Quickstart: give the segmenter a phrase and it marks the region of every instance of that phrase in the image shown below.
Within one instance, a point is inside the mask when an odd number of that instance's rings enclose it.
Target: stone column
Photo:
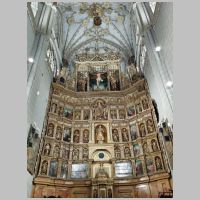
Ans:
[[[71,179],[72,165],[72,161],[69,161],[68,164],[68,168],[67,179]]]

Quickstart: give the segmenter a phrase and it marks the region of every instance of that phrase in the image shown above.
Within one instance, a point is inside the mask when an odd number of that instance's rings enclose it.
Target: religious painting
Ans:
[[[83,143],[88,143],[89,141],[89,130],[85,129],[83,132]]]
[[[70,142],[71,138],[71,128],[65,127],[64,130],[63,137],[63,141],[68,142]]]
[[[146,122],[147,128],[148,133],[153,133],[155,129],[154,126],[154,124],[152,119],[148,119]]]
[[[80,163],[82,164],[72,164],[71,178],[74,179],[88,178],[88,164],[84,163]]]
[[[114,71],[110,72],[109,76],[110,88],[111,91],[115,91],[120,90],[120,86],[119,75],[119,70]]]
[[[141,137],[145,137],[146,133],[146,131],[144,123],[142,123],[139,125],[139,129],[140,135]]]
[[[115,109],[111,110],[110,111],[110,115],[111,119],[117,119],[117,110],[113,110]]]
[[[124,162],[116,162],[115,165],[115,176],[118,177],[129,177],[133,175],[132,168],[132,166],[131,161],[128,161]]]
[[[134,154],[135,156],[139,156],[141,153],[139,144],[133,144],[133,148]]]
[[[42,175],[47,175],[48,166],[48,162],[45,160],[43,161],[42,161],[40,173]]]
[[[108,85],[107,74],[108,73],[104,73],[96,72],[94,73],[90,73],[89,76],[89,81],[90,91],[100,91],[107,90]]]
[[[154,152],[159,150],[158,147],[157,143],[155,139],[154,138],[151,142],[152,149]]]
[[[95,143],[102,144],[107,142],[107,131],[106,127],[102,125],[98,125],[97,127],[96,125],[95,132]]]
[[[90,118],[90,110],[84,110],[83,113],[83,120],[89,120]]]
[[[77,120],[81,120],[81,111],[80,110],[76,110],[75,112],[74,110],[74,119]]]
[[[126,117],[125,111],[126,110],[122,109],[120,110],[119,111],[119,119],[125,119]]]
[[[125,142],[129,141],[129,139],[128,132],[126,128],[122,128],[121,132],[122,136],[122,141]]]
[[[49,174],[49,176],[53,177],[57,177],[57,176],[58,162],[54,160],[53,159],[50,163]]]
[[[119,137],[118,130],[117,129],[113,129],[112,132],[112,137],[114,142],[119,142]]]
[[[83,72],[78,72],[77,75],[77,90],[78,92],[82,92],[87,91],[87,78],[86,74],[82,73]]]
[[[64,179],[67,179],[67,163],[66,162],[62,162],[61,168],[60,177]]]
[[[137,129],[136,124],[131,124],[130,127],[130,132],[131,138],[132,140],[136,140],[137,138]]]
[[[144,110],[148,109],[149,108],[148,101],[145,97],[143,100],[142,98],[142,105]]]
[[[135,116],[136,112],[135,114],[135,107],[133,106],[131,106],[127,108],[127,115],[128,117],[132,117]]]
[[[108,118],[108,109],[105,101],[101,99],[97,99],[94,104],[92,110],[93,121],[94,120],[107,120]]]
[[[140,160],[136,160],[136,175],[138,176],[143,175],[143,168],[142,161]]]
[[[80,131],[78,130],[74,130],[73,139],[74,144],[75,143],[79,143],[80,141]]]
[[[65,107],[64,110],[64,115],[67,119],[72,120],[73,118],[73,109],[68,107]]]
[[[147,173],[154,173],[155,169],[153,162],[153,159],[152,158],[148,158],[146,159]]]
[[[48,124],[47,132],[47,136],[52,137],[53,137],[54,131],[54,125],[51,123]]]
[[[37,157],[39,149],[40,139],[39,135],[34,127],[31,124],[29,131],[27,141],[27,169],[32,176],[35,172],[35,166],[37,159]]]
[[[162,166],[161,158],[158,156],[156,156],[155,159],[156,170],[159,171],[163,169]]]

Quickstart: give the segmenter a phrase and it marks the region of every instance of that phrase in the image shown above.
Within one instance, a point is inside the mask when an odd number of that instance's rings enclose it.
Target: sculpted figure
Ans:
[[[102,127],[100,126],[102,125],[100,125],[97,130],[97,135],[96,133],[97,137],[98,138],[96,138],[98,143],[101,144],[103,143],[105,139],[104,136],[104,132]]]
[[[45,146],[44,151],[44,155],[48,156],[50,153],[51,146],[48,142]]]

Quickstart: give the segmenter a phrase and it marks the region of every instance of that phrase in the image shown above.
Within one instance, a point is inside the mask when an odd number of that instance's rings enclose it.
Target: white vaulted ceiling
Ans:
[[[89,53],[99,52],[100,53],[104,53],[108,51],[112,51],[119,52],[124,58],[128,58],[135,54],[135,32],[133,6],[134,2],[122,3],[118,3],[114,2],[110,3],[106,2],[102,3],[85,3],[58,3],[57,8],[62,17],[63,43],[63,57],[71,62],[77,54],[86,52]],[[102,21],[101,25],[99,26],[94,25],[94,12],[97,12],[100,17]]]

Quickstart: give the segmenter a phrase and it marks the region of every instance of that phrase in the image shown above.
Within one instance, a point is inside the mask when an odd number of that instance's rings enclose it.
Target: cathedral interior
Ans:
[[[173,3],[167,2],[115,2],[54,2],[50,3],[42,2],[27,2],[27,9],[27,197],[34,198],[163,198],[173,198],[173,192],[173,66],[172,62],[173,40]]]

